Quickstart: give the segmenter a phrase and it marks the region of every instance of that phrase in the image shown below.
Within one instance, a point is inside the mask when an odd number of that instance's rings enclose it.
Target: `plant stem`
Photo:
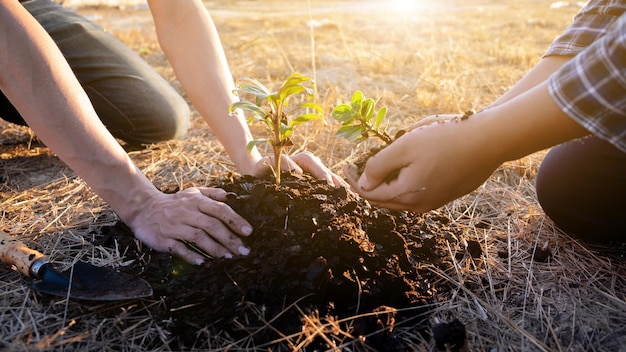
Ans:
[[[375,136],[382,140],[384,142],[388,145],[392,143],[394,141],[393,140],[387,133],[383,132],[382,133],[375,129],[368,123],[364,121],[361,120],[360,122],[362,126],[363,126],[369,131],[373,132]]]
[[[382,140],[387,144],[389,145],[390,144],[393,142],[392,138],[390,137],[385,133],[381,133],[373,129],[372,130],[376,136]]]
[[[275,182],[277,185],[281,183],[281,158],[283,143],[280,132],[282,112],[282,104],[277,107],[276,115],[273,120],[274,128],[274,145],[273,143],[274,159],[275,159],[274,164],[275,167],[273,171],[275,178]]]

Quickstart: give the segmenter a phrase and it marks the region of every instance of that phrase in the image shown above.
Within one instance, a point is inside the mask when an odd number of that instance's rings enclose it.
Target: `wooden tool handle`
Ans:
[[[32,277],[33,275],[30,270],[31,266],[45,256],[41,253],[29,248],[21,241],[11,236],[4,231],[0,231],[0,260],[5,263],[15,266],[19,272],[27,276]]]

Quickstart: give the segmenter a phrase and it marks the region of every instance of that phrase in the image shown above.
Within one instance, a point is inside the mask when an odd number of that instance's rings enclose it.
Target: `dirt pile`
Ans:
[[[248,256],[229,259],[215,259],[200,267],[194,267],[163,253],[136,253],[142,266],[138,272],[153,285],[156,298],[161,297],[164,303],[154,313],[158,320],[171,322],[170,329],[179,347],[199,346],[198,331],[209,328],[212,332],[227,331],[231,336],[242,338],[253,335],[255,345],[261,345],[285,335],[300,333],[305,329],[304,314],[334,320],[358,316],[345,326],[353,336],[369,336],[361,339],[372,348],[400,343],[394,337],[394,326],[406,322],[418,332],[427,327],[429,305],[445,295],[447,288],[437,287],[434,276],[427,266],[446,267],[444,259],[449,251],[446,241],[456,237],[448,218],[433,213],[422,215],[373,208],[365,201],[343,188],[330,187],[324,182],[301,176],[286,175],[279,187],[267,179],[240,177],[231,179],[218,186],[234,193],[227,203],[254,226],[255,231],[245,242],[252,250]],[[325,342],[319,337],[309,344],[325,347]]]

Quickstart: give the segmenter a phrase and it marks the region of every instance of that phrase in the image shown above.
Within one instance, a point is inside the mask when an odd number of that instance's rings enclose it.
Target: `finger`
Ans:
[[[349,188],[351,187],[349,183],[345,180],[337,175],[333,173],[332,176],[332,182],[334,186],[338,187],[342,187]]]
[[[304,172],[302,167],[294,160],[288,156],[286,155],[281,155],[281,169],[284,170],[297,174],[301,174]]]
[[[361,186],[362,181],[365,176],[364,174],[360,175],[358,173],[357,166],[355,165],[349,164],[344,166],[344,173],[349,184],[351,189],[369,201],[377,202],[381,202],[388,201],[390,192],[387,185],[381,184],[377,187],[370,189],[366,189]]]
[[[205,196],[215,200],[222,201],[222,202],[226,200],[229,193],[230,192],[228,192],[221,188],[203,187],[196,187],[200,192],[202,194]]]
[[[207,196],[207,199],[199,203],[199,208],[201,212],[213,218],[219,219],[222,223],[227,225],[231,230],[235,231],[238,235],[245,236],[249,236],[252,232],[252,226],[242,217],[226,204],[221,201],[226,200],[226,198],[228,193],[222,189],[214,188],[198,188],[203,195]]]
[[[430,125],[436,123],[444,123],[453,120],[461,118],[459,115],[451,114],[444,114],[440,115],[434,115],[428,116],[419,120],[409,127],[408,132],[418,128]]]
[[[359,180],[360,176],[358,173],[358,169],[356,165],[352,164],[346,164],[343,168],[343,172],[350,187],[354,192],[361,194],[363,191],[358,185]]]
[[[322,162],[318,157],[313,154],[309,152],[305,151],[291,156],[292,160],[302,167],[302,169],[310,174],[314,177],[321,180],[326,180],[330,184],[337,186],[348,186],[346,182],[336,175],[331,172]]]
[[[370,201],[371,205],[379,208],[383,208],[397,210],[405,210],[414,212],[418,213],[422,213],[420,211],[411,209],[410,206],[405,204],[393,202],[380,202]]]
[[[194,251],[189,248],[182,242],[177,240],[171,239],[167,239],[162,243],[160,248],[153,248],[156,250],[163,252],[167,252],[179,257],[189,263],[195,265],[200,265],[204,263],[206,258],[198,252]]]
[[[370,190],[363,189],[360,185],[360,182],[365,175],[358,176],[357,171],[357,167],[353,165],[347,165],[343,168],[348,182],[351,186],[352,190],[359,194],[373,204],[384,204],[388,207],[394,209],[406,209],[412,203],[416,193],[421,192],[422,189],[415,191],[407,191],[405,185],[407,176],[406,169],[401,170],[396,179],[388,183],[384,182],[380,184],[376,187]]]
[[[218,219],[205,216],[196,221],[197,228],[194,228],[190,231],[182,235],[181,239],[196,248],[208,254],[213,257],[225,257],[229,258],[235,255],[248,255],[250,251],[243,243],[240,238],[236,235]]]
[[[377,187],[386,180],[393,174],[397,172],[410,163],[410,160],[408,160],[407,151],[409,147],[406,137],[411,133],[404,135],[385,148],[380,151],[369,159],[366,164],[363,172],[358,181],[358,187],[363,190],[368,191]]]
[[[270,165],[273,165],[272,161],[273,160],[268,157],[263,157],[255,164],[253,169],[251,175],[257,177],[262,177],[271,173],[272,171]]]

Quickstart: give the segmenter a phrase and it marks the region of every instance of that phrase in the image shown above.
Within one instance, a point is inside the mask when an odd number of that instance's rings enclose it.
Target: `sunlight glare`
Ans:
[[[393,0],[388,2],[384,2],[385,6],[389,6],[389,9],[394,12],[407,13],[411,13],[418,9],[420,4],[421,0]]]

